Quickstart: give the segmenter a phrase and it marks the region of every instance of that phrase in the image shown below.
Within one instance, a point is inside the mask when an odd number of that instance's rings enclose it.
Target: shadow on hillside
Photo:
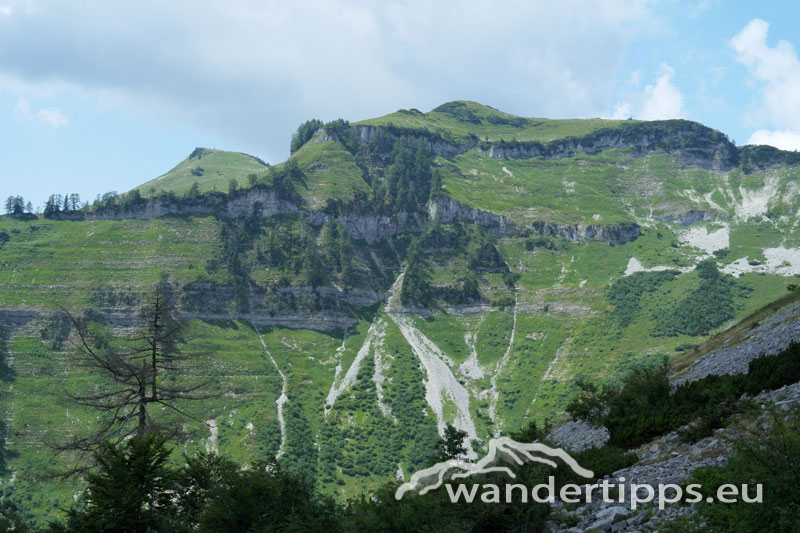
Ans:
[[[16,373],[12,368],[8,366],[7,357],[8,359],[8,339],[10,336],[4,328],[0,327],[0,381],[7,382],[13,381],[16,377]]]

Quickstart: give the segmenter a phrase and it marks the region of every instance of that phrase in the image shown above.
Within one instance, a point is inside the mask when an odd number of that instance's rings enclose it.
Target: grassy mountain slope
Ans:
[[[285,162],[268,169],[246,155],[215,151],[186,160],[163,178],[138,187],[144,196],[153,182],[165,187],[146,200],[124,196],[65,219],[0,220],[0,346],[1,412],[8,429],[3,479],[44,518],[68,502],[76,485],[42,480],[43,469],[54,460],[41,439],[55,428],[63,434],[94,423],[97,414],[70,405],[63,392],[103,382],[80,365],[68,343],[73,332],[60,326],[59,307],[96,309],[119,336],[131,332],[130,315],[163,273],[168,273],[192,334],[189,349],[199,352],[195,373],[211,378],[219,398],[185,406],[193,420],[162,412],[164,422],[185,424],[188,449],[216,449],[241,461],[269,458],[280,450],[281,434],[276,402],[281,394],[282,379],[261,345],[255,328],[286,379],[284,465],[313,477],[324,491],[346,497],[424,466],[446,422],[468,430],[476,454],[493,433],[507,433],[535,420],[557,419],[575,391],[575,377],[615,381],[632,368],[678,356],[781,296],[800,273],[798,164],[790,153],[732,146],[720,133],[687,121],[556,121],[517,118],[471,102],[455,102],[428,113],[402,112],[357,124],[325,124]],[[240,178],[237,194],[223,195],[233,170],[258,173],[254,184]],[[184,196],[195,180],[207,194]],[[199,164],[205,175],[190,174]]]
[[[368,196],[372,193],[369,185],[364,181],[361,170],[354,161],[354,157],[339,142],[333,141],[308,143],[299,149],[292,157],[298,164],[305,176],[304,185],[300,192],[310,209],[318,209],[324,206],[327,199],[337,199],[346,203],[350,203],[359,195]]]
[[[461,100],[446,103],[425,114],[415,109],[403,110],[381,117],[362,121],[356,124],[380,126],[391,124],[402,127],[424,129],[432,131],[443,131],[459,136],[475,135],[482,140],[497,141],[501,140],[536,141],[546,142],[567,137],[580,137],[601,128],[615,127],[625,121],[600,119],[550,119],[518,117],[475,102]]]
[[[196,148],[188,157],[166,173],[135,188],[144,196],[152,196],[164,192],[173,192],[179,195],[187,194],[193,183],[198,183],[200,192],[207,192],[213,190],[227,192],[230,179],[236,180],[242,187],[246,184],[248,174],[263,172],[266,168],[266,164],[258,158],[242,153],[204,148]]]

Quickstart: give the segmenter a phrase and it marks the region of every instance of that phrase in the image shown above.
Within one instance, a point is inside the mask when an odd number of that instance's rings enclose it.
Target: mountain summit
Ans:
[[[661,364],[786,293],[800,275],[799,154],[761,146],[736,147],[724,134],[691,121],[556,120],[516,117],[473,102],[455,100],[426,113],[411,109],[356,123],[308,121],[297,130],[288,160],[271,166],[244,154],[199,148],[169,172],[122,195],[107,194],[86,209],[50,212],[47,218],[0,217],[0,378],[9,383],[2,395],[5,475],[42,510],[70,500],[70,486],[38,479],[50,457],[40,444],[49,431],[73,435],[100,421],[93,410],[65,403],[65,392],[102,386],[102,380],[77,362],[70,343],[75,333],[59,311],[63,305],[121,336],[136,324],[145,293],[162,279],[177,294],[176,318],[186,322],[185,353],[199,353],[196,368],[219,396],[185,406],[188,421],[171,412],[159,413],[160,422],[185,427],[187,449],[218,450],[243,462],[279,455],[284,468],[314,477],[325,491],[345,496],[425,467],[448,423],[464,433],[473,456],[484,455],[490,439],[537,421],[557,419],[576,391],[575,378],[611,383],[634,368]]]

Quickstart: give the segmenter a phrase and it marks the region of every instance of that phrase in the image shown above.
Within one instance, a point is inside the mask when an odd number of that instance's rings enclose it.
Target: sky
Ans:
[[[39,207],[50,194],[79,193],[85,201],[107,191],[123,192],[168,170],[199,146],[246,152],[276,164],[288,157],[290,137],[299,124],[310,118],[360,120],[411,107],[427,111],[445,102],[460,99],[473,100],[520,116],[558,118],[692,119],[722,131],[738,144],[770,144],[786,150],[800,150],[800,63],[795,46],[800,46],[799,6],[796,2],[597,0],[528,1],[480,0],[307,0],[300,2],[261,0],[160,0],[112,1],[0,0],[0,198],[19,194]]]

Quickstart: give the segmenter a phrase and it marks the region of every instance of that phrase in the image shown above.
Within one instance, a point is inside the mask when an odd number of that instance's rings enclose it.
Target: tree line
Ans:
[[[80,194],[73,193],[71,194],[51,194],[48,198],[43,209],[43,215],[47,218],[51,217],[60,213],[75,213],[89,205],[81,202]],[[9,215],[19,217],[27,215],[31,215],[35,212],[31,201],[25,201],[24,197],[17,195],[10,195],[5,202],[5,212]]]
[[[33,207],[30,201],[26,201],[22,196],[12,196],[14,195],[8,197],[5,203],[5,213],[12,216],[22,216],[33,213]]]

